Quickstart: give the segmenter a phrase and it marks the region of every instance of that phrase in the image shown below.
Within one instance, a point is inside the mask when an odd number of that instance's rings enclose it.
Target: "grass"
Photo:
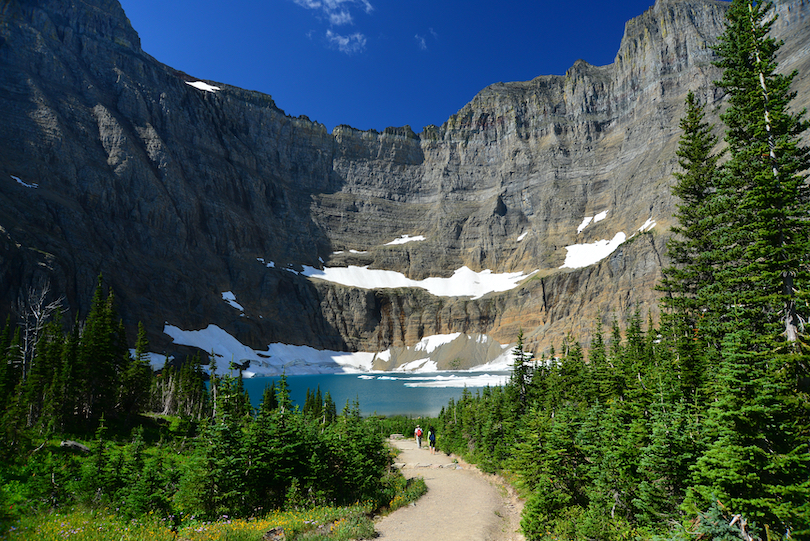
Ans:
[[[287,541],[347,541],[351,539],[370,539],[376,535],[371,517],[374,504],[366,503],[347,507],[319,507],[306,510],[286,511],[272,511],[259,518],[234,519],[224,516],[213,522],[200,521],[192,517],[181,517],[180,525],[175,533],[171,519],[152,514],[128,520],[107,509],[99,510],[76,509],[64,512],[48,512],[25,516],[4,533],[0,533],[0,539],[11,541],[61,541],[67,539],[74,541],[174,541],[260,541],[265,533],[274,528],[283,528]],[[386,512],[391,512],[416,500],[428,490],[422,478],[407,480],[400,475],[392,480],[395,495],[386,507]]]
[[[368,538],[374,535],[373,523],[367,517],[368,506],[358,505],[344,508],[319,508],[302,511],[274,511],[260,518],[230,520],[227,516],[213,523],[186,519],[175,534],[170,520],[151,515],[128,521],[106,510],[94,511],[77,510],[66,513],[44,514],[22,520],[1,538],[9,540],[31,540],[54,541],[68,539],[72,541],[106,541],[112,539],[123,541],[174,541],[178,540],[197,541],[259,541],[268,530],[282,527],[288,540],[312,541],[326,539],[339,541],[362,538],[361,534]],[[330,536],[326,537],[317,532],[325,532]]]

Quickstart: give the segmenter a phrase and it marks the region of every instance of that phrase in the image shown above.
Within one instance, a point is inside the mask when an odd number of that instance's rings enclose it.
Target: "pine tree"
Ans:
[[[586,394],[584,398],[591,404],[599,403],[604,404],[610,397],[609,370],[606,347],[603,336],[603,332],[601,315],[597,315],[595,332],[592,336],[592,341],[588,356],[588,368],[586,374],[585,388]]]
[[[531,379],[531,374],[530,363],[533,355],[524,351],[524,337],[522,329],[518,332],[517,343],[512,352],[513,359],[512,385],[516,393],[516,399],[519,413],[525,411],[527,400],[528,387]]]
[[[115,309],[115,298],[111,290],[105,299],[103,295],[103,278],[99,276],[90,311],[82,330],[77,362],[82,413],[84,417],[97,419],[103,415],[114,415],[120,386],[120,376],[128,354],[124,329]]]
[[[680,123],[682,133],[677,154],[682,171],[674,174],[677,181],[671,193],[680,199],[675,216],[679,224],[670,228],[674,236],[667,242],[667,254],[672,264],[664,270],[664,278],[657,288],[668,293],[662,300],[663,305],[686,317],[691,328],[696,328],[696,319],[705,306],[701,306],[697,297],[698,290],[713,281],[713,262],[705,258],[715,250],[715,240],[710,233],[714,228],[712,208],[718,181],[718,164],[721,154],[713,152],[719,138],[713,134],[713,127],[705,122],[704,107],[690,90],[685,101],[685,114]]]
[[[149,344],[143,324],[139,322],[134,358],[129,358],[121,376],[120,410],[127,415],[138,413],[146,406],[151,385],[152,372],[148,355]]]
[[[725,139],[729,146],[730,157],[718,186],[718,195],[730,204],[724,207],[723,224],[716,233],[721,250],[714,253],[723,270],[717,276],[719,284],[712,292],[712,296],[721,298],[723,306],[736,305],[738,318],[735,324],[742,323],[763,337],[761,348],[789,346],[795,350],[801,320],[806,320],[807,314],[800,314],[797,301],[804,296],[810,274],[804,259],[810,248],[810,226],[806,218],[810,209],[810,188],[807,184],[805,171],[810,167],[810,150],[800,145],[800,135],[809,127],[803,112],[791,113],[790,103],[796,94],[789,89],[795,74],[785,75],[777,73],[776,54],[781,44],[767,35],[773,23],[772,3],[734,0],[728,12],[726,29],[715,49],[720,58],[716,65],[723,69],[723,78],[715,83],[727,92],[729,106],[721,116],[727,127]]]
[[[282,374],[276,387],[276,400],[279,410],[283,414],[292,412],[293,404],[290,393],[289,385],[287,381],[286,374]]]
[[[714,354],[719,348],[718,328],[715,324],[723,307],[709,306],[704,297],[699,295],[702,289],[714,283],[715,263],[712,257],[717,251],[715,231],[720,225],[717,221],[719,200],[716,196],[719,179],[718,161],[723,154],[714,152],[718,139],[705,119],[704,107],[690,90],[685,101],[685,114],[680,123],[682,132],[677,153],[682,171],[674,174],[677,180],[671,192],[681,200],[675,215],[679,223],[670,230],[675,234],[667,243],[667,254],[672,264],[663,270],[664,277],[657,288],[666,293],[662,300],[662,329],[667,340],[675,350],[675,361],[679,367],[678,375],[683,396],[693,403],[702,399],[707,382],[711,380],[717,360]]]
[[[268,415],[278,409],[278,404],[276,394],[275,382],[272,382],[270,386],[265,386],[261,402],[259,408],[259,416]]]
[[[330,424],[334,422],[337,418],[336,405],[329,391],[327,391],[324,397],[324,424]]]
[[[807,447],[810,412],[807,395],[799,392],[798,381],[807,375],[808,357],[801,333],[801,322],[807,319],[805,299],[809,275],[805,259],[810,247],[810,195],[805,172],[810,166],[810,153],[798,140],[808,126],[803,113],[791,113],[789,105],[795,94],[789,88],[794,75],[777,74],[776,54],[781,44],[767,36],[773,22],[771,2],[733,1],[728,11],[726,29],[715,48],[724,77],[716,84],[727,92],[729,108],[720,116],[727,126],[726,139],[731,153],[717,187],[719,225],[712,233],[717,248],[711,255],[716,265],[713,284],[697,294],[711,307],[724,309],[720,323],[722,341],[717,400],[713,403],[708,417],[715,439],[698,462],[692,496],[706,506],[716,497],[736,513],[772,530],[804,534],[809,531],[807,479],[810,475],[810,454]]]
[[[7,318],[5,326],[0,334],[0,409],[4,409],[13,388],[14,384],[12,361],[10,350],[13,334],[13,328],[10,315]]]

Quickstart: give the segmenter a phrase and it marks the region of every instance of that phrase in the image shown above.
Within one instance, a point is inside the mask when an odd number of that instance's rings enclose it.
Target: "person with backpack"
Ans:
[[[421,449],[422,430],[420,426],[421,425],[417,425],[414,432],[415,437],[417,445],[418,448]]]
[[[436,442],[436,434],[434,426],[430,426],[428,430],[428,434],[429,444],[431,454],[435,454],[436,450],[435,446]]]

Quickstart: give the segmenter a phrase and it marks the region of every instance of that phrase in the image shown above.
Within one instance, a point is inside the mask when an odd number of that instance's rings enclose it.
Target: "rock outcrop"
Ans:
[[[85,315],[100,272],[115,291],[122,316],[131,333],[142,320],[155,351],[173,351],[163,322],[191,330],[215,324],[256,349],[276,341],[344,351],[374,351],[412,345],[427,335],[453,333],[486,334],[506,344],[523,328],[530,349],[541,351],[570,333],[587,344],[598,314],[621,321],[636,306],[657,316],[655,285],[665,261],[665,244],[675,203],[670,193],[684,95],[690,90],[714,105],[723,99],[711,82],[718,77],[710,46],[723,27],[726,3],[710,0],[662,0],[628,24],[613,65],[593,66],[579,60],[565,75],[489,86],[440,127],[430,125],[417,135],[408,127],[365,132],[341,125],[330,133],[320,123],[284,115],[269,96],[210,81],[192,86],[198,79],[161,64],[144,52],[120,5],[115,0],[8,0],[0,10],[0,299],[0,313],[23,302],[29,288],[48,280],[69,306],[68,321]],[[514,290],[481,297],[437,297],[419,289],[358,289],[309,278],[288,270],[355,265],[401,272],[412,280],[451,276],[456,269],[538,272]],[[799,70],[797,107],[808,104],[808,1],[781,0],[776,33],[786,40],[782,67]],[[631,238],[605,259],[582,268],[563,268],[567,246],[612,238],[621,231]],[[243,312],[222,301],[224,291],[235,293]],[[582,229],[583,218],[606,212],[605,218]],[[419,242],[389,244],[404,235],[425,237]]]

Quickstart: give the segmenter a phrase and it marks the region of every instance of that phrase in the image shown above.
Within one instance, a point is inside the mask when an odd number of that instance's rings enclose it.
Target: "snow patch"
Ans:
[[[434,295],[447,297],[462,296],[478,299],[489,293],[507,291],[514,288],[523,280],[532,274],[527,275],[522,272],[495,274],[490,270],[475,272],[465,266],[455,271],[452,277],[448,278],[433,277],[418,281],[410,279],[398,272],[356,266],[342,267],[327,267],[322,270],[304,265],[303,275],[312,278],[317,278],[351,287],[370,289],[412,287],[424,289]]]
[[[236,298],[234,293],[230,291],[222,292],[222,299],[228,303],[231,306],[243,312],[244,312],[244,308],[240,304],[236,302]]]
[[[427,353],[431,353],[441,346],[452,342],[456,339],[461,336],[461,333],[448,334],[434,335],[422,338],[413,348],[416,351],[423,351]]]
[[[609,211],[610,210],[605,210],[595,216],[591,217],[585,217],[580,225],[577,230],[577,234],[580,234],[586,227],[592,223],[596,223],[605,219]]]
[[[351,265],[347,267],[326,267],[319,269],[303,265],[303,272],[299,273],[293,268],[289,267],[282,269],[292,273],[301,274],[310,278],[316,278],[350,287],[365,289],[385,289],[411,287],[424,289],[434,295],[447,297],[462,296],[478,299],[489,293],[507,291],[514,288],[522,281],[538,271],[526,274],[522,272],[494,274],[489,269],[479,272],[475,272],[465,266],[455,271],[452,277],[446,278],[433,277],[417,281],[408,278],[403,274],[398,272]],[[275,268],[275,262],[266,262],[262,257],[256,260],[269,268]]]
[[[13,175],[10,175],[11,178],[24,187],[34,189],[38,188],[38,184],[34,183],[30,183],[30,184],[25,182],[18,177]]]
[[[472,376],[460,376],[456,375],[440,376],[429,378],[419,381],[422,378],[409,378],[407,383],[403,384],[407,387],[444,388],[482,387],[489,386],[501,386],[508,383],[510,376],[506,375],[481,374]]]
[[[642,233],[648,231],[655,227],[657,225],[656,221],[654,221],[651,216],[650,218],[646,219],[648,220],[637,230]]]
[[[593,243],[572,245],[566,247],[567,252],[565,262],[560,268],[580,268],[588,266],[598,262],[607,257],[612,253],[626,240],[626,236],[624,232],[618,232],[611,241],[603,239]]]
[[[521,242],[528,234],[528,231],[527,231],[523,233],[517,238],[517,242]]]
[[[360,352],[350,353],[316,349],[308,346],[296,346],[276,343],[268,345],[265,351],[254,350],[242,344],[227,332],[215,325],[197,331],[186,331],[166,323],[164,333],[170,336],[175,344],[195,347],[214,355],[217,365],[217,373],[236,375],[239,371],[230,369],[231,363],[245,364],[249,360],[249,364],[243,371],[243,377],[277,376],[283,374],[298,375],[332,373],[385,374],[377,379],[395,379],[394,373],[439,372],[437,363],[428,356],[402,365],[393,372],[373,371],[372,366],[374,358],[385,361],[391,360],[391,350],[386,350],[380,353]],[[479,385],[472,383],[468,379],[480,377],[471,375],[483,371],[512,371],[511,345],[505,345],[503,354],[486,365],[461,372],[472,374],[466,377],[468,386],[480,386],[495,384],[490,380],[478,380]],[[421,341],[427,355],[442,344],[450,342],[450,338],[459,335],[439,335],[435,337],[427,337]],[[166,355],[150,354],[150,362],[155,369],[162,368]],[[463,377],[458,379],[446,379],[445,384],[423,384],[427,386],[463,386]],[[412,386],[423,386],[420,382]],[[482,342],[489,339],[482,336]],[[437,379],[433,376],[426,379]]]
[[[432,360],[429,358],[423,358],[403,364],[391,371],[394,372],[434,372],[438,371],[438,366],[437,362]]]
[[[406,234],[395,240],[385,244],[386,246],[395,245],[399,245],[411,242],[415,242],[427,240],[424,236],[420,235],[414,236],[412,237]]]
[[[202,81],[196,81],[192,82],[186,81],[186,84],[203,91],[214,93],[222,89],[216,86],[211,85]]]
[[[164,326],[164,333],[170,336],[175,344],[196,347],[214,355],[217,360],[217,373],[236,375],[237,371],[228,369],[231,362],[243,364],[250,360],[249,366],[243,371],[243,377],[266,376],[276,376],[284,373],[293,374],[308,374],[352,372],[370,372],[375,353],[361,352],[351,353],[320,350],[307,346],[297,346],[282,344],[270,344],[265,351],[254,350],[242,344],[227,332],[215,325],[210,325],[204,329],[193,331],[185,331],[168,324]]]
[[[389,381],[403,381],[405,387],[418,388],[416,387],[433,388],[453,388],[474,387],[497,386],[505,385],[509,380],[510,376],[502,374],[491,374],[487,373],[470,375],[456,373],[445,375],[441,373],[421,376],[384,376],[362,375],[358,376],[359,379]]]
[[[577,229],[577,234],[580,234],[591,222],[593,218],[594,217],[585,217],[580,225]]]

